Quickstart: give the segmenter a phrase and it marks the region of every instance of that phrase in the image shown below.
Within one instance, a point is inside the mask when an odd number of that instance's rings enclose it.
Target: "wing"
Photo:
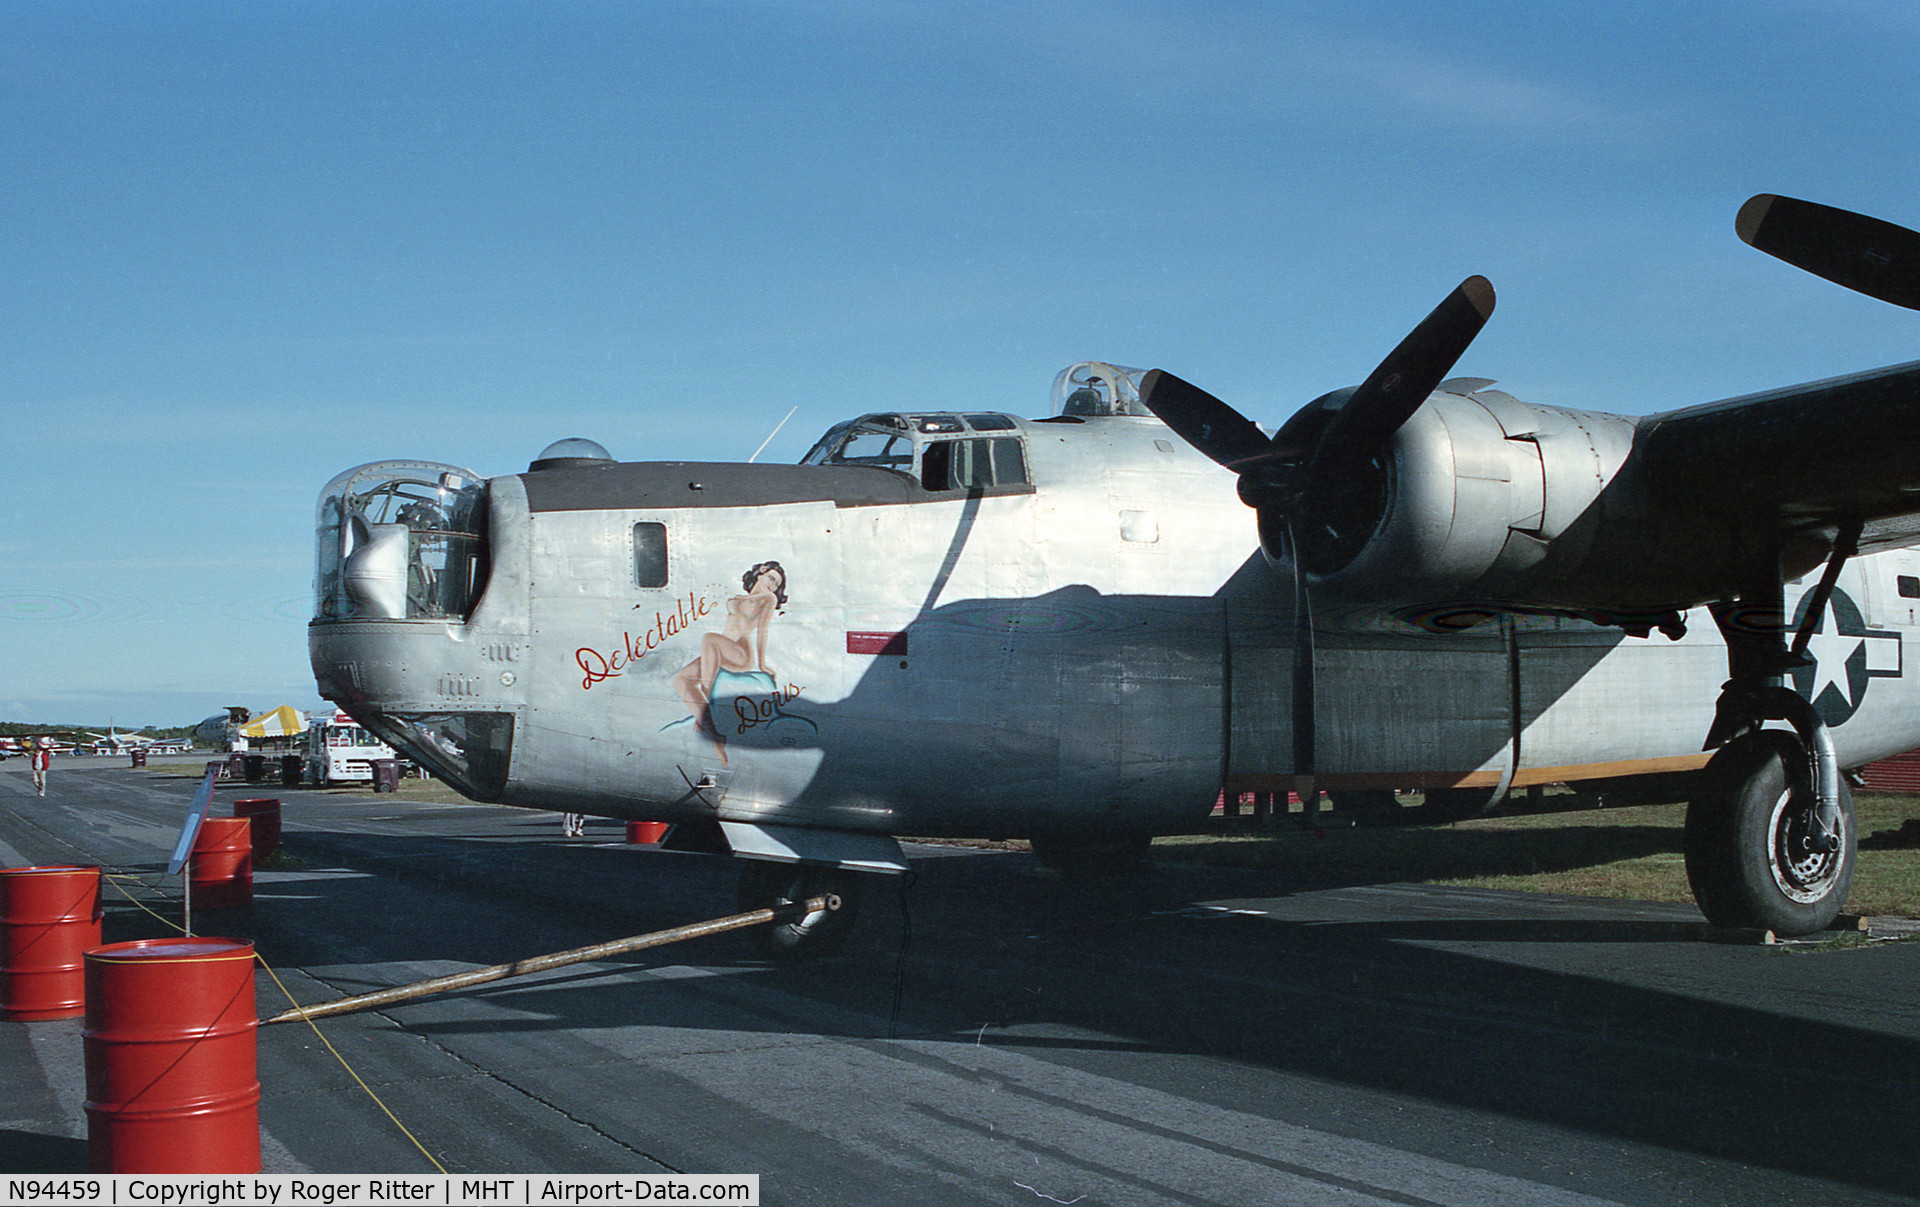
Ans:
[[[1910,544],[1920,532],[1920,361],[1692,408],[1647,420],[1644,456],[1685,498],[1703,509],[1749,517],[1775,525],[1791,540],[1858,526],[1862,549]],[[1739,212],[1735,229],[1746,243],[1816,275],[1897,306],[1920,310],[1920,234],[1882,220],[1802,200],[1763,194],[1750,199]]]
[[[1842,546],[1868,551],[1920,542],[1920,361],[1678,410],[1638,421],[1630,455],[1604,493],[1596,525],[1611,524],[1612,531],[1596,535],[1596,570],[1627,571],[1665,585],[1673,607],[1738,597],[1807,571]],[[1760,194],[1741,207],[1735,229],[1748,244],[1833,282],[1908,309],[1920,309],[1920,233],[1862,215],[1792,198]],[[1595,593],[1601,585],[1590,571],[1582,588]]]
[[[1910,544],[1920,537],[1920,361],[1654,416],[1643,421],[1634,456],[1662,506],[1717,521],[1731,539],[1744,529],[1775,530],[1786,540],[1831,539],[1831,534],[1858,526],[1861,550]]]

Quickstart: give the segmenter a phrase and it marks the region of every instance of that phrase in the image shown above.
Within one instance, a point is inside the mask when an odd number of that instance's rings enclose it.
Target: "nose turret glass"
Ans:
[[[317,510],[316,619],[326,621],[357,619],[466,619],[484,589],[487,575],[486,484],[478,474],[453,466],[419,461],[389,461],[365,465],[338,475],[322,491]]]

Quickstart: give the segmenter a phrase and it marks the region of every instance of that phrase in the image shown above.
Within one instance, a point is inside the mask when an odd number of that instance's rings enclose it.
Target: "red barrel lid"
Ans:
[[[99,871],[98,866],[66,865],[47,865],[0,869],[0,875],[45,874],[61,874],[95,872]]]
[[[186,960],[253,959],[253,943],[247,940],[210,936],[182,936],[171,938],[135,940],[105,945],[88,950],[84,958],[91,960]]]

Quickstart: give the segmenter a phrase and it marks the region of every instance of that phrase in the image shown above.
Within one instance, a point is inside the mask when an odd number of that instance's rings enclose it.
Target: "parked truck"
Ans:
[[[343,711],[336,711],[330,719],[313,721],[306,732],[306,779],[320,785],[373,782],[375,760],[393,760],[399,757],[394,749],[367,731]]]

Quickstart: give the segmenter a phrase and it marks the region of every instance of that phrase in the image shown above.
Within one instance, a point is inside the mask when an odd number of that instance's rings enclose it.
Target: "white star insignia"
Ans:
[[[1817,701],[1829,683],[1835,686],[1850,706],[1855,703],[1851,695],[1846,663],[1865,641],[1864,636],[1840,634],[1837,618],[1830,602],[1823,614],[1819,625],[1808,643],[1808,651],[1816,661],[1814,677],[1807,699]]]

